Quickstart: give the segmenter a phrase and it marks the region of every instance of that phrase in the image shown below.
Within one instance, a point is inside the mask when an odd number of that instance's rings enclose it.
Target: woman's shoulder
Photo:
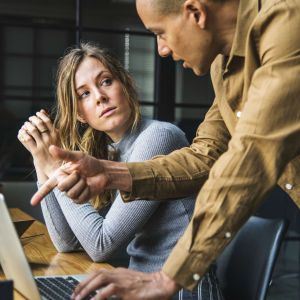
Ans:
[[[173,124],[169,122],[161,121],[150,119],[146,118],[148,119],[142,119],[141,124],[141,131],[140,133],[148,134],[157,132],[158,133],[163,133],[163,132],[180,136],[185,137],[185,134],[180,128]]]
[[[184,132],[174,124],[167,122],[150,119],[143,119],[141,122],[140,131],[137,138],[138,141],[144,141],[148,143],[158,143],[161,141],[178,144],[182,147],[188,145],[188,142]]]

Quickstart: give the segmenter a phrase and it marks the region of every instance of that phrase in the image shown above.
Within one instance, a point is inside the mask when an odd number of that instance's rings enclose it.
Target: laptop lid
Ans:
[[[10,217],[9,212],[5,203],[4,196],[0,193],[0,262],[5,275],[7,279],[12,279],[14,282],[14,287],[22,294],[27,298],[31,300],[40,300],[41,298],[37,287],[33,278],[33,276],[22,247],[15,228]]]

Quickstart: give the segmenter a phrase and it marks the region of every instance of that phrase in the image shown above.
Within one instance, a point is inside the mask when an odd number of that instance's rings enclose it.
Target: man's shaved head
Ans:
[[[186,0],[136,0],[136,2],[145,2],[160,15],[166,15],[175,14],[179,13],[181,8],[183,4]],[[226,0],[207,0],[205,1],[216,3],[220,3],[218,4],[228,1]]]
[[[185,1],[186,0],[138,0],[135,2],[141,2],[145,1],[149,3],[146,3],[151,6],[158,14],[165,15],[176,14],[179,12],[182,5]]]

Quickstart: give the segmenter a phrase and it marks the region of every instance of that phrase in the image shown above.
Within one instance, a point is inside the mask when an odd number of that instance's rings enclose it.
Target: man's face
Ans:
[[[136,4],[138,13],[146,28],[153,32],[157,36],[158,52],[160,56],[165,57],[171,55],[175,61],[182,60],[184,68],[191,68],[196,75],[203,75],[208,72],[211,64],[215,57],[211,41],[213,40],[208,30],[203,30],[197,21],[194,14],[185,8],[177,14],[166,15],[159,15],[155,9],[151,5],[149,0],[137,0]]]

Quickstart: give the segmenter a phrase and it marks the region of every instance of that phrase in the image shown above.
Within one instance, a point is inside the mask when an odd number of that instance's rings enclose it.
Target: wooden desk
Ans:
[[[101,263],[93,263],[86,253],[82,252],[64,253],[57,253],[57,252],[52,243],[49,236],[45,225],[38,221],[35,221],[31,226],[24,234],[21,239],[24,246],[24,250],[34,276],[49,275],[58,275],[79,274],[88,273],[101,268],[112,268],[109,264]],[[15,207],[9,210],[13,220],[19,219],[20,220],[24,220],[33,219],[28,215]],[[26,299],[15,290],[14,297],[15,300]],[[3,270],[0,270],[0,278],[4,278]]]

